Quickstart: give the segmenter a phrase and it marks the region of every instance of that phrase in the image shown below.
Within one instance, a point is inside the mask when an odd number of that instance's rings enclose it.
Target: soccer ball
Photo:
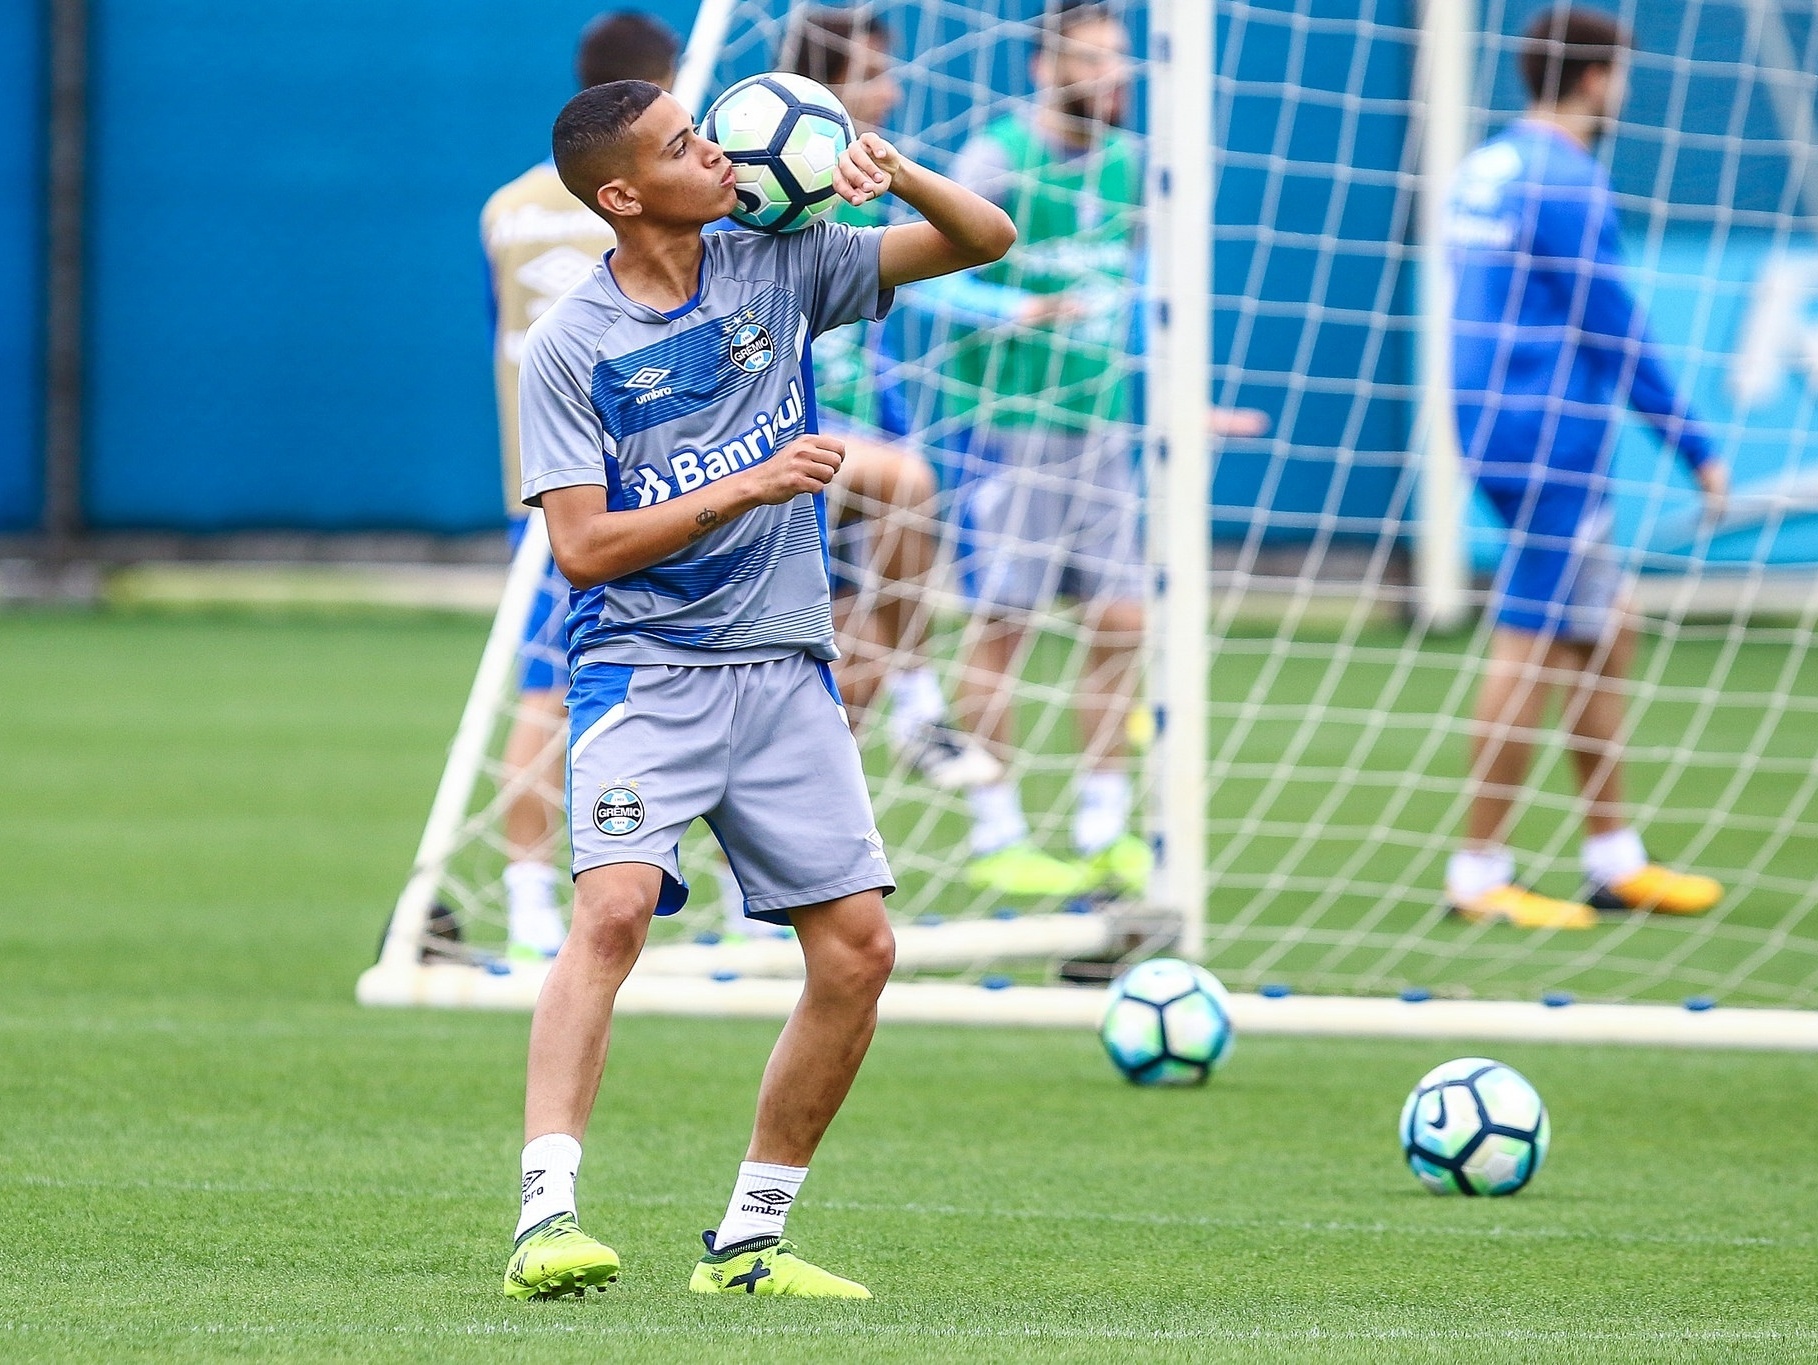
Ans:
[[[1442,1064],[1423,1077],[1403,1105],[1399,1129],[1404,1154],[1415,1175],[1434,1194],[1507,1195],[1519,1191],[1530,1181],[1545,1159],[1550,1139],[1550,1122],[1544,1105],[1534,1086],[1510,1067],[1486,1058],[1462,1058]]]
[[[710,107],[701,126],[703,135],[720,146],[735,166],[737,203],[730,216],[743,225],[771,234],[799,230],[832,210],[838,199],[833,177],[838,158],[855,137],[852,121],[836,97],[822,85],[796,74],[777,72],[743,79],[726,90]]]
[[[1099,1035],[1112,1062],[1126,1078],[1140,1085],[1185,1085],[1202,1083],[1230,1054],[1234,1038],[1227,993],[1217,978],[1197,965],[1171,958],[1148,960],[1128,970],[1112,984]]]

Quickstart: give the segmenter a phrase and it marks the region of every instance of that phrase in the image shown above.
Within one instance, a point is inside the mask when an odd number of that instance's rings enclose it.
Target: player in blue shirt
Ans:
[[[1452,332],[1455,400],[1461,446],[1468,469],[1510,534],[1495,586],[1491,656],[1477,706],[1466,844],[1448,861],[1447,890],[1451,906],[1468,918],[1551,928],[1589,928],[1598,909],[1700,914],[1721,897],[1717,882],[1652,864],[1622,805],[1623,692],[1636,644],[1622,568],[1610,543],[1609,469],[1625,405],[1640,413],[1690,468],[1714,507],[1728,489],[1725,469],[1656,351],[1625,278],[1618,219],[1607,175],[1590,151],[1620,108],[1625,89],[1627,36],[1611,18],[1596,11],[1548,9],[1528,29],[1521,68],[1532,98],[1525,117],[1464,160],[1453,188],[1448,231],[1456,284]],[[1564,719],[1585,808],[1585,903],[1544,898],[1516,885],[1514,858],[1504,845],[1529,768],[1532,744],[1556,681],[1567,685]]]
[[[562,109],[552,139],[563,184],[613,225],[618,247],[531,325],[523,351],[520,399],[524,499],[544,509],[555,560],[571,585],[569,807],[576,887],[571,930],[541,991],[530,1034],[521,1215],[504,1291],[515,1298],[572,1296],[617,1277],[618,1255],[577,1228],[574,1191],[583,1135],[602,1079],[614,998],[640,953],[653,914],[676,910],[688,894],[676,858],[681,836],[697,817],[708,819],[744,889],[747,915],[794,926],[805,957],[805,988],[763,1075],[753,1136],[726,1212],[689,1284],[697,1292],[869,1298],[865,1288],[800,1260],[781,1233],[812,1156],[866,1052],[895,950],[882,896],[894,885],[828,662],[837,657],[826,569],[824,492],[843,462],[841,442],[816,433],[809,346],[815,334],[888,312],[895,286],[1001,258],[1016,234],[1003,212],[866,133],[842,154],[836,185],[850,203],[893,191],[924,220],[882,229],[822,222],[788,235],[702,231],[735,204],[733,166],[658,85],[625,80],[583,91]]]

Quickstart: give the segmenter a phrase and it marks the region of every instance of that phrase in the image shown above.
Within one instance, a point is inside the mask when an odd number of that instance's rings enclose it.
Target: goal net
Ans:
[[[1810,385],[1818,381],[1818,205],[1811,153],[1818,29],[1810,6],[1772,0],[1687,0],[1672,7],[1625,2],[1635,40],[1628,103],[1596,154],[1611,169],[1631,279],[1653,334],[1736,478],[1720,519],[1702,516],[1695,486],[1638,420],[1624,429],[1612,466],[1613,537],[1643,623],[1626,692],[1626,795],[1635,824],[1659,859],[1719,879],[1726,895],[1709,914],[1607,918],[1590,930],[1530,931],[1449,916],[1442,888],[1469,796],[1471,715],[1491,626],[1482,616],[1506,534],[1460,469],[1448,374],[1442,206],[1461,156],[1519,116],[1521,33],[1538,6],[1513,0],[1112,4],[1133,55],[1123,121],[1145,165],[1128,206],[1102,181],[1073,241],[1032,235],[1090,287],[1018,315],[1001,290],[905,290],[889,322],[861,340],[903,418],[885,421],[874,403],[853,435],[892,445],[931,472],[933,502],[849,522],[836,563],[857,691],[926,665],[960,734],[993,735],[1027,821],[1027,846],[1067,862],[1092,771],[1123,749],[1133,800],[1130,824],[1161,855],[1148,888],[1088,876],[1078,889],[1015,895],[970,875],[979,801],[933,784],[891,727],[906,690],[886,681],[852,708],[899,892],[891,897],[905,973],[1037,1018],[1039,985],[1164,945],[1199,957],[1234,990],[1309,996],[1810,1006],[1818,1003],[1818,472]],[[512,576],[408,887],[363,999],[527,1004],[541,978],[505,960],[502,814],[527,781],[503,761],[515,716],[519,636],[548,549],[532,531]],[[881,128],[912,156],[940,169],[997,125],[1029,125],[1040,52],[1042,0],[878,0],[894,88]],[[1140,542],[1112,594],[1146,598],[1146,640],[1128,708],[1105,620],[1059,590],[1077,586],[1078,557],[1045,552],[1068,539],[979,496],[1016,455],[980,438],[1007,395],[1050,394],[1018,416],[1047,473],[1018,484],[1078,505],[1107,477],[1076,455],[1118,441],[1143,494]],[[793,946],[736,940],[704,829],[684,846],[691,905],[653,933],[652,967],[663,978],[736,984],[799,970]],[[797,59],[809,10],[782,0],[707,0],[677,93],[698,107],[732,81]],[[1537,889],[1569,898],[1578,891],[1581,812],[1569,752],[1549,725],[1540,736],[1519,820],[1508,840]],[[1016,566],[1040,566],[1005,645],[979,545],[1011,532]],[[1011,338],[1065,332],[1102,372],[1094,385],[1048,349],[1030,384],[1012,371]],[[926,534],[932,562],[902,573],[888,552],[905,526]],[[1081,270],[1123,212],[1130,264]],[[816,347],[824,385],[842,353]]]

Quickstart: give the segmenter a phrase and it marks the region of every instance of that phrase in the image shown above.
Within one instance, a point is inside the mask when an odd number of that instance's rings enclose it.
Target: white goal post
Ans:
[[[1470,708],[1489,634],[1479,617],[1497,543],[1463,468],[1452,410],[1445,220],[1448,185],[1465,154],[1519,113],[1521,32],[1533,8],[1512,0],[1105,0],[1135,36],[1144,160],[1141,380],[1147,600],[1141,688],[1152,724],[1136,788],[1158,869],[1141,902],[1005,904],[963,882],[965,799],[908,778],[875,719],[857,729],[900,892],[891,900],[900,964],[882,1005],[885,1019],[1087,1028],[1098,1020],[1104,978],[1133,956],[1169,950],[1205,963],[1231,988],[1240,1031],[1818,1049],[1818,396],[1818,150],[1818,26],[1788,24],[1778,0],[1692,0],[1681,17],[1634,0],[1611,0],[1636,35],[1631,114],[1605,142],[1638,294],[1740,482],[1723,517],[1704,520],[1684,476],[1636,429],[1617,452],[1619,534],[1641,567],[1632,598],[1646,625],[1628,696],[1629,799],[1652,853],[1719,877],[1730,893],[1708,917],[1627,916],[1575,935],[1467,924],[1446,915],[1440,877],[1463,814]],[[513,790],[499,758],[515,701],[519,644],[550,557],[539,514],[517,552],[411,870],[358,999],[370,1005],[529,1009],[547,969],[507,961],[501,947],[499,815]],[[887,28],[904,97],[889,128],[910,153],[942,167],[991,121],[1029,105],[1028,60],[1045,0],[866,0]],[[778,1018],[795,1002],[802,962],[793,942],[730,937],[700,893],[684,916],[662,923],[619,1001],[625,1011]],[[1081,774],[1068,728],[1091,645],[1081,616],[1044,608],[1015,667],[1023,741],[1014,760],[1037,844],[1058,845]],[[799,0],[703,0],[682,61],[676,94],[694,111],[732,80],[772,66],[807,6]],[[919,449],[951,496],[960,426],[946,382],[958,328],[906,296],[892,316]],[[1566,746],[1544,739],[1520,832],[1523,866],[1549,894],[1576,894],[1578,818]],[[947,543],[920,594],[941,685],[958,692],[981,622]],[[1227,435],[1207,409],[1266,412],[1268,431]],[[683,848],[698,890],[709,890],[704,847]],[[1760,193],[1763,165],[1783,171],[1784,195]],[[1701,27],[1700,14],[1727,6],[1739,22]]]

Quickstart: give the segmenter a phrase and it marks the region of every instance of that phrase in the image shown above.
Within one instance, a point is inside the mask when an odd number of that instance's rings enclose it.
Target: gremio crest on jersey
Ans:
[[[741,369],[749,373],[759,373],[768,367],[775,359],[775,348],[771,335],[762,324],[748,323],[734,330],[730,339],[730,359]]]

